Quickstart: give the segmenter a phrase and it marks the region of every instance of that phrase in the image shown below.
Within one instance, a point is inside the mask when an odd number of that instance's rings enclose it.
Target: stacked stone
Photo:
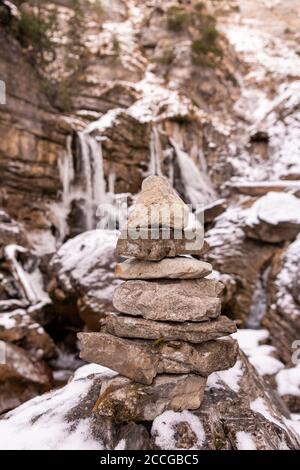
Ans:
[[[228,336],[236,331],[235,323],[221,314],[221,297],[223,286],[219,281],[205,278],[213,271],[211,265],[199,259],[208,249],[207,243],[191,243],[189,223],[189,209],[171,187],[165,178],[153,176],[145,180],[133,210],[128,219],[127,227],[118,240],[117,254],[128,259],[116,266],[116,275],[124,281],[114,292],[113,303],[118,313],[109,313],[104,316],[100,332],[79,334],[81,345],[81,357],[85,360],[103,365],[122,375],[104,381],[95,410],[118,421],[141,420],[151,420],[167,409],[178,410],[199,408],[203,397],[207,378],[212,372],[231,368],[236,361],[238,349],[237,342]],[[173,236],[178,229],[185,235],[181,239]],[[140,236],[132,235],[138,227]],[[141,231],[146,231],[147,237],[141,235]]]

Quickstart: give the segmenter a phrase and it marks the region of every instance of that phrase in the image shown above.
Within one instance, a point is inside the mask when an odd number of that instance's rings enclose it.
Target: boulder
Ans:
[[[79,235],[63,244],[51,261],[52,280],[49,287],[50,295],[55,305],[56,311],[62,319],[77,324],[82,320],[93,330],[99,329],[99,320],[103,312],[112,309],[112,293],[120,281],[114,278],[113,272],[115,265],[115,247],[117,240],[117,232],[99,229],[86,232]]]
[[[165,450],[193,449],[226,450],[258,449],[263,450],[289,449],[296,450],[300,448],[299,437],[293,427],[297,423],[291,419],[281,400],[258,375],[242,353],[233,369],[223,372],[214,373],[209,377],[203,402],[197,410],[167,411],[158,416],[146,427],[141,422],[117,423],[103,416],[95,409],[103,384],[107,385],[117,375],[110,370],[91,363],[77,370],[73,379],[65,386],[29,401],[25,407],[20,407],[0,418],[0,449],[46,449],[50,450],[67,449],[93,450],[132,449],[150,450],[154,448]],[[139,397],[140,413],[144,414],[142,407],[142,400],[149,411],[149,406],[146,397]],[[122,407],[132,410],[132,401],[129,395],[128,404],[122,401]],[[122,413],[121,407],[117,410]]]
[[[205,224],[208,224],[212,222],[221,214],[227,209],[227,204],[226,199],[219,199],[205,206],[204,207],[204,216]]]
[[[22,348],[6,342],[2,342],[0,346],[4,352],[4,363],[0,363],[0,414],[11,409],[36,396],[50,389],[52,385],[52,379],[51,372],[44,362],[37,359]]]
[[[272,244],[264,244],[257,240],[246,237],[243,227],[243,211],[240,207],[230,207],[216,219],[214,227],[206,232],[206,238],[210,246],[210,250],[205,256],[205,260],[212,264],[215,269],[223,276],[229,276],[229,289],[226,289],[226,298],[222,305],[224,309],[230,313],[232,317],[241,320],[245,322],[249,314],[250,309],[253,302],[253,296],[258,283],[264,270],[278,247]]]
[[[140,279],[157,279],[161,278],[176,279],[191,279],[204,277],[212,272],[212,266],[208,263],[191,258],[183,257],[176,257],[174,258],[166,258],[156,262],[141,260],[129,259],[117,265],[115,269],[115,275],[120,278],[125,280]]]
[[[133,380],[145,384],[151,384],[155,376],[159,373],[183,374],[188,373],[195,373],[203,376],[207,376],[214,371],[230,368],[235,364],[238,349],[237,342],[230,338],[219,340],[211,341],[196,345],[180,341],[166,342],[159,340],[157,342],[127,339],[116,337],[106,333],[78,333],[81,348],[80,357],[84,360],[108,367]]]
[[[156,377],[151,385],[142,385],[131,381],[123,377],[118,376],[103,382],[101,388],[100,395],[94,407],[94,411],[98,414],[111,419],[115,422],[142,421],[151,421],[166,410],[181,411],[185,409],[195,409],[199,408],[203,398],[206,381],[206,378],[199,376],[190,374],[188,375],[161,375]]]
[[[159,261],[166,257],[173,258],[180,255],[191,255],[200,256],[207,252],[210,246],[203,240],[202,231],[198,234],[195,232],[189,235],[190,239],[185,237],[185,232],[179,232],[178,236],[173,232],[168,229],[148,229],[135,231],[134,235],[125,228],[121,233],[117,243],[116,252],[118,256],[125,257],[143,259],[151,261]]]
[[[20,308],[12,311],[0,313],[0,341],[6,341],[19,344],[27,350],[28,350],[35,356],[39,358],[45,357],[46,358],[50,358],[55,353],[55,346],[53,341],[44,328],[34,321],[30,316],[26,310]]]
[[[162,280],[158,282],[151,281],[133,280],[125,282],[116,288],[113,298],[113,305],[118,311],[135,316],[142,316],[147,319],[153,320],[182,322],[187,321],[204,321],[210,318],[215,318],[219,316],[221,312],[221,301],[219,297],[223,289],[223,285],[217,281],[205,279],[197,280],[178,280],[172,281]]]
[[[246,220],[244,229],[247,236],[256,239],[271,243],[278,243],[294,239],[300,231],[300,199],[291,194],[276,192],[269,192],[268,194],[258,199],[249,210],[249,214]]]
[[[171,227],[175,229],[182,229],[187,226],[189,215],[189,208],[180,198],[165,177],[157,176],[150,176],[143,181],[141,191],[137,197],[136,202],[128,217],[128,228],[143,227]]]
[[[299,296],[300,276],[299,272],[300,252],[300,238],[299,234],[295,241],[289,245],[286,249],[279,251],[273,259],[267,285],[268,297],[268,302],[266,314],[263,320],[263,326],[269,330],[271,335],[271,340],[283,361],[289,365],[293,366],[292,355],[297,353],[298,343],[300,336],[300,300]]]
[[[103,326],[100,330],[110,334],[121,337],[131,338],[154,339],[152,340],[163,339],[167,341],[177,340],[181,340],[193,343],[200,343],[211,340],[234,333],[236,329],[235,323],[225,316],[221,316],[217,319],[206,322],[185,322],[183,323],[155,321],[113,313],[108,313],[101,322]]]

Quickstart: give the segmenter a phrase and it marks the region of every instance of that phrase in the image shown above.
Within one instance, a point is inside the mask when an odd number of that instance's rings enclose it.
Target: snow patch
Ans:
[[[256,446],[255,442],[250,434],[243,431],[240,431],[236,433],[236,441],[237,449],[240,450],[256,450]]]
[[[286,395],[290,395],[300,397],[300,365],[288,369],[282,370],[276,375],[276,379],[277,387],[279,395],[283,396]]]
[[[188,411],[177,412],[171,411],[166,411],[153,421],[151,433],[155,439],[155,444],[165,450],[180,449],[176,447],[175,432],[176,434],[176,425],[177,425],[183,422],[187,423],[195,434],[197,438],[197,442],[193,448],[192,446],[189,450],[197,449],[202,446],[205,440],[205,434],[203,426],[199,418],[195,415]]]

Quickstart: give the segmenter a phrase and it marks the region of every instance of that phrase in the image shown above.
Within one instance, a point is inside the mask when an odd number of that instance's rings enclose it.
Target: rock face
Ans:
[[[141,191],[138,196],[136,202],[132,211],[129,215],[127,224],[128,228],[155,227],[170,227],[174,229],[182,229],[186,227],[188,223],[189,213],[189,209],[180,198],[170,185],[168,179],[155,176],[150,176],[143,182]]]
[[[296,354],[300,335],[300,303],[299,292],[300,280],[299,273],[300,251],[300,238],[299,234],[295,241],[289,245],[286,249],[279,251],[273,260],[268,282],[268,302],[267,311],[263,321],[263,325],[268,328],[271,334],[272,343],[276,346],[281,357],[287,364],[294,365],[291,361],[292,354]]]
[[[0,365],[0,414],[15,407],[27,400],[50,389],[52,385],[52,377],[49,368],[41,361],[37,359],[22,348],[7,342],[2,342],[0,347],[4,350],[5,356],[5,363]]]
[[[28,402],[26,408],[20,407],[0,418],[0,449],[70,449],[109,450],[117,448],[122,442],[122,449],[149,450],[156,448],[166,450],[191,449],[230,450],[258,449],[265,450],[288,449],[300,449],[300,443],[289,416],[282,402],[258,375],[244,356],[240,356],[236,365],[228,371],[215,373],[209,379],[202,403],[199,408],[192,411],[165,411],[146,426],[140,422],[128,421],[128,416],[149,417],[152,413],[151,402],[162,410],[169,397],[168,386],[173,389],[170,393],[175,401],[177,407],[181,407],[181,397],[188,401],[194,397],[194,405],[201,400],[200,378],[187,378],[187,376],[176,376],[156,379],[157,389],[153,385],[144,387],[152,394],[153,401],[148,400],[147,395],[137,395],[136,391],[145,388],[116,375],[113,371],[93,364],[85,366],[77,370],[75,376],[67,385]],[[114,417],[120,418],[118,422],[112,420],[112,409]],[[108,390],[108,385],[114,383],[116,387]],[[102,413],[110,414],[110,419],[105,418]],[[108,392],[105,397],[102,393],[104,389]],[[183,395],[189,390],[191,394]]]
[[[217,281],[204,279],[196,280],[168,281],[153,282],[143,281],[127,281],[119,286],[114,293],[113,303],[115,308],[121,312],[133,315],[141,315],[146,319],[166,321],[204,321],[210,318],[215,318],[221,314],[221,302],[219,297],[223,289],[223,285]]]
[[[127,378],[114,380],[105,386],[95,407],[98,413],[118,421],[127,421],[131,419],[151,420],[164,410],[196,409],[202,401],[205,378],[215,371],[231,368],[237,359],[238,343],[230,337],[219,339],[235,331],[235,324],[227,318],[219,318],[221,311],[221,296],[224,285],[218,281],[202,278],[211,271],[211,266],[192,258],[166,258],[168,253],[163,251],[155,238],[146,240],[140,237],[137,258],[146,258],[127,261],[117,267],[116,273],[120,272],[122,277],[131,279],[118,286],[114,293],[113,300],[114,307],[123,314],[106,314],[101,321],[101,333],[79,333],[78,337],[81,345],[81,359],[111,368]],[[138,199],[136,210],[128,224],[142,225],[147,223],[141,213],[142,201],[152,209],[154,224],[164,225],[162,219],[168,213],[172,212],[172,222],[161,230],[171,231],[178,222],[170,207],[174,200],[174,195],[165,179],[160,177],[148,177],[143,184],[142,192]],[[124,246],[118,243],[117,253],[124,255]],[[163,261],[152,261],[164,256]],[[152,225],[145,230],[154,230]],[[167,237],[163,242],[170,242]],[[187,238],[181,240],[186,244]],[[179,198],[176,194],[176,205]]]
[[[227,276],[228,280],[228,285],[226,284],[226,309],[231,313],[234,318],[239,319],[245,322],[254,301],[253,296],[258,284],[261,282],[261,278],[264,270],[270,261],[276,250],[276,245],[269,243],[264,243],[247,237],[244,230],[244,221],[243,212],[239,209],[231,207],[217,218],[214,226],[206,232],[206,238],[210,246],[210,249],[205,256],[205,260],[212,264],[215,269]]]
[[[133,317],[114,313],[109,313],[101,320],[102,324],[102,330],[110,334],[121,337],[133,338],[154,339],[161,338],[167,341],[179,340],[179,339],[193,343],[200,343],[211,340],[234,333],[236,330],[235,324],[225,316],[221,316],[215,320],[200,323],[194,322],[172,322],[152,321],[137,317]]]
[[[208,263],[198,260],[190,258],[177,257],[175,258],[165,258],[158,262],[145,261],[132,259],[129,259],[117,265],[115,269],[115,275],[121,279],[126,280],[139,279],[143,279],[145,280],[166,278],[171,279],[191,279],[204,277],[212,273],[212,266]]]

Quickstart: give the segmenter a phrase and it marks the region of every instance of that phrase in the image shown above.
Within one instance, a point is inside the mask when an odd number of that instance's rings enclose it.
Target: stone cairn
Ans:
[[[128,259],[116,266],[116,275],[125,281],[116,288],[113,299],[113,304],[118,313],[106,313],[102,319],[100,332],[79,333],[82,359],[105,366],[121,374],[104,378],[101,384],[100,396],[94,408],[96,412],[117,422],[151,420],[166,410],[178,411],[199,408],[203,398],[207,378],[212,372],[231,368],[236,362],[238,347],[236,341],[228,336],[236,331],[235,323],[221,314],[221,297],[223,286],[219,281],[206,278],[212,271],[212,265],[199,259],[208,249],[208,243],[194,244],[190,242],[189,210],[164,177],[152,176],[144,180],[140,194],[117,243],[117,254]],[[185,235],[179,239],[173,235],[179,230]],[[132,236],[138,227],[140,236]]]

